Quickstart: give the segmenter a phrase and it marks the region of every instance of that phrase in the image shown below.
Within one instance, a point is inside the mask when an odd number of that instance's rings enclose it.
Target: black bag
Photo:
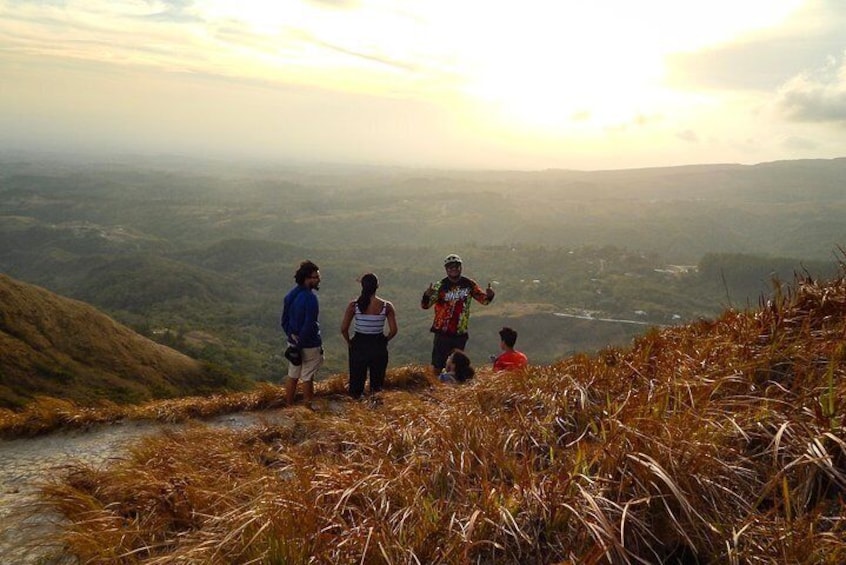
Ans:
[[[294,366],[300,366],[302,363],[302,354],[300,348],[289,344],[284,353],[285,358]]]

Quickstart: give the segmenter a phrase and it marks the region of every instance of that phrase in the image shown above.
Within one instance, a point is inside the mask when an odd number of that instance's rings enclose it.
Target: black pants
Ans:
[[[438,373],[445,367],[447,359],[454,349],[459,349],[464,350],[469,337],[468,333],[453,335],[436,333],[433,340],[432,361],[432,365]]]
[[[354,399],[363,396],[368,370],[370,375],[370,392],[375,393],[381,391],[383,387],[388,361],[387,337],[382,333],[374,335],[355,333],[350,342],[349,355],[349,393]]]

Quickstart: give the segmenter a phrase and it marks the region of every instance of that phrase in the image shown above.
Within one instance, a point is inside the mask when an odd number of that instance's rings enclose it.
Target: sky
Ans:
[[[757,163],[777,160],[846,157],[846,0],[425,0],[147,0],[0,0],[0,150],[205,156],[219,158],[473,169],[615,169],[712,163]]]

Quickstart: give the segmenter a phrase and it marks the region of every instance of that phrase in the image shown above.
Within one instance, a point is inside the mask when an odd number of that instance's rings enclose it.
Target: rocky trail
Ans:
[[[127,446],[136,440],[168,429],[179,429],[189,423],[169,424],[140,421],[125,421],[84,431],[59,432],[41,437],[0,441],[0,564],[30,564],[53,565],[75,563],[73,559],[61,555],[61,548],[46,545],[47,534],[54,532],[59,526],[60,517],[54,515],[32,514],[31,504],[36,498],[39,484],[55,475],[62,467],[76,461],[97,465],[122,456]],[[281,423],[287,420],[284,408],[261,412],[228,414],[202,423],[206,425],[233,428],[242,428],[261,422]]]

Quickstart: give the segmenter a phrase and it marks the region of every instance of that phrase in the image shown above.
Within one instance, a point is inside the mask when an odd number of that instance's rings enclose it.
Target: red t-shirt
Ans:
[[[528,362],[527,356],[521,352],[515,350],[513,351],[506,351],[497,357],[494,362],[493,368],[498,371],[503,370],[515,370],[527,366]]]

